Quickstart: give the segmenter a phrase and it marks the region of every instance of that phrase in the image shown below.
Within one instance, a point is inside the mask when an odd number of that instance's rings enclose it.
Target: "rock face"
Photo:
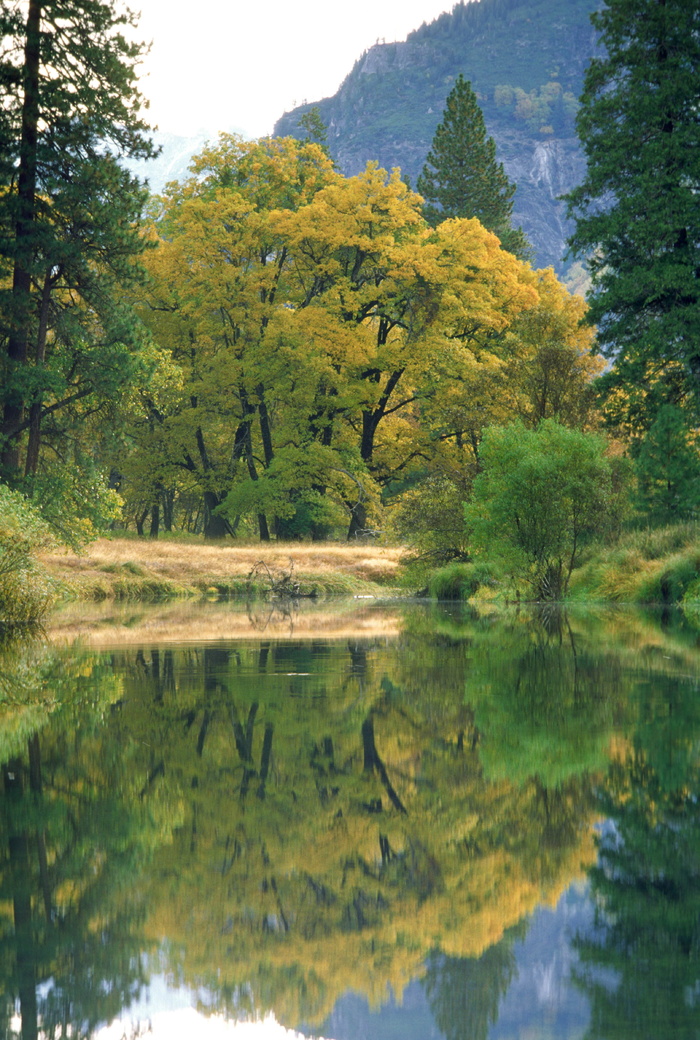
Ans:
[[[559,198],[580,182],[585,172],[585,160],[576,137],[567,137],[538,140],[523,134],[505,136],[497,131],[493,134],[500,158],[509,177],[517,186],[514,207],[514,223],[522,226],[533,248],[536,266],[553,266],[561,273],[566,267],[567,239],[573,227],[566,217],[566,206]]]
[[[589,18],[598,0],[476,0],[457,4],[451,12],[411,33],[404,43],[378,44],[361,56],[335,96],[315,102],[328,129],[329,149],[345,175],[357,174],[373,159],[387,170],[398,166],[414,186],[420,174],[447,96],[460,71],[471,82],[482,107],[488,132],[495,138],[498,157],[517,187],[514,208],[515,224],[521,224],[534,248],[536,266],[554,266],[561,274],[566,268],[566,240],[571,231],[560,196],[581,181],[586,165],[575,132],[574,119],[585,68],[596,49],[596,37]],[[275,125],[275,135],[299,135],[299,118],[315,104],[308,104],[284,115]]]

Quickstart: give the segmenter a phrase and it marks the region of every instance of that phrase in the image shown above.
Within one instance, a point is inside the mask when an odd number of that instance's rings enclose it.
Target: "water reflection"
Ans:
[[[697,1037],[700,1020],[700,824],[698,753],[700,734],[700,709],[697,680],[691,678],[640,683],[636,691],[638,711],[635,733],[624,757],[614,762],[598,794],[598,804],[607,821],[601,833],[598,864],[591,872],[592,891],[596,899],[598,928],[594,934],[580,936],[577,945],[582,961],[578,980],[591,1001],[592,1016],[591,1036],[675,1038]]]
[[[700,1026],[698,948],[698,742],[700,723],[696,637],[682,628],[665,631],[639,615],[600,618],[517,614],[497,620],[415,609],[405,613],[399,636],[348,634],[340,640],[263,637],[232,642],[118,646],[107,652],[26,643],[1,649],[3,790],[0,843],[0,1014],[5,1037],[105,1037],[141,1009],[152,977],[164,977],[209,1021],[211,1030],[275,1014],[266,1025],[332,1038],[399,1035],[483,1040],[537,1029],[538,1037],[694,1037]],[[592,897],[579,886],[588,870]]]

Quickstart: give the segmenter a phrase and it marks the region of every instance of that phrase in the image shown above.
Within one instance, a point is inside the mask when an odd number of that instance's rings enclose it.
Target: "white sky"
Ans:
[[[267,135],[283,112],[306,100],[312,102],[333,94],[364,50],[385,38],[386,42],[405,39],[409,32],[454,6],[455,0],[298,0],[152,0],[131,0],[130,6],[141,14],[138,38],[152,42],[151,53],[143,65],[142,91],[152,104],[147,119],[162,130],[185,135],[201,130],[236,130],[252,137]]]

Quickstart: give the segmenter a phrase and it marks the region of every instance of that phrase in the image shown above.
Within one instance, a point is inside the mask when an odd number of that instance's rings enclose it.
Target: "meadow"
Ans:
[[[65,597],[96,600],[106,599],[151,600],[191,595],[238,596],[248,593],[268,593],[276,588],[284,592],[294,590],[301,596],[328,594],[369,594],[388,589],[396,580],[403,548],[362,544],[324,543],[218,544],[181,540],[146,540],[130,538],[99,538],[80,554],[70,551],[56,551],[42,554],[41,560]]]

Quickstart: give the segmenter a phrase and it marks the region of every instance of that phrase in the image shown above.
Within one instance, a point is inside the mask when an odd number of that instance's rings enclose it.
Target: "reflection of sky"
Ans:
[[[190,1040],[193,1036],[200,1040],[296,1040],[306,1040],[301,1034],[288,1030],[278,1023],[271,1015],[260,1021],[239,1023],[227,1020],[220,1016],[206,1016],[187,1005],[176,1009],[151,1012],[147,1020],[140,1023],[130,1018],[118,1020],[95,1033],[95,1040],[123,1040],[132,1036],[144,1035],[151,1040]]]
[[[197,994],[186,988],[170,988],[165,977],[157,975],[152,977],[147,991],[143,999],[134,1003],[122,1017],[99,1030],[94,1036],[94,1040],[129,1040],[133,1037],[142,1035],[150,1040],[190,1040],[195,1037],[199,1040],[298,1040],[309,1040],[300,1034],[281,1026],[272,1014],[253,1022],[236,1022],[216,1014],[206,1015],[191,1006],[197,1003]]]

